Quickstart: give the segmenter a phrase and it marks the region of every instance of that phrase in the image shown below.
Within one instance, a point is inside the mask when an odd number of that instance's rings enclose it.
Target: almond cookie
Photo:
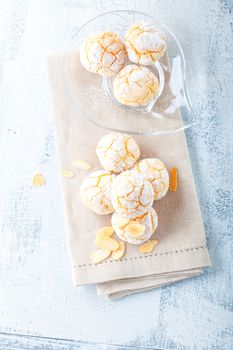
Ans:
[[[154,158],[148,158],[140,161],[135,165],[134,170],[138,171],[141,174],[149,181],[150,181],[153,187],[154,191],[154,200],[158,200],[164,197],[166,194],[169,188],[169,174],[164,164],[161,160]]]
[[[111,201],[111,185],[113,181],[116,176],[109,172],[105,170],[100,170],[90,174],[89,176],[85,178],[80,187],[80,197],[84,205],[89,208],[97,214],[102,215],[112,213],[114,210]]]
[[[137,217],[146,213],[153,203],[154,197],[154,193],[153,188],[150,182],[143,177],[139,172],[131,170],[123,172],[116,177],[113,182],[111,188],[111,194],[112,204],[115,211],[121,216],[129,218],[133,218]]]
[[[130,136],[125,134],[119,133],[112,133],[106,135],[102,138],[100,140],[97,146],[96,151],[98,157],[100,162],[104,169],[115,173],[119,173],[126,170],[132,168],[140,156],[140,150],[137,144],[134,139]]]
[[[111,77],[116,75],[123,67],[125,62],[126,54],[125,48],[123,43],[115,33],[111,32],[95,32],[86,38],[81,46],[80,51],[80,59],[82,64],[87,70],[104,76]]]
[[[155,231],[158,225],[158,217],[156,211],[152,208],[142,215],[137,217],[132,220],[128,220],[128,222],[122,227],[123,218],[119,214],[115,213],[112,216],[112,225],[115,232],[118,237],[122,240],[127,242],[131,244],[141,244],[149,239]],[[143,229],[144,226],[144,230],[140,230],[140,225]],[[137,225],[139,229],[137,231]]]
[[[130,106],[144,106],[153,100],[157,96],[159,88],[159,83],[157,78],[148,68],[131,64],[124,67],[116,76],[113,83],[113,91],[114,95],[118,102],[125,105]]]
[[[139,22],[131,26],[127,32],[125,38],[125,45],[129,60],[135,63],[145,65],[150,65],[159,60],[164,54],[166,50],[167,45],[165,36],[160,30],[149,24],[144,22]]]

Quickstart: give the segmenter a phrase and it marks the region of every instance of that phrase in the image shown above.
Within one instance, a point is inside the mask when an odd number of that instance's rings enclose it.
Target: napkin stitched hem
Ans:
[[[184,248],[172,251],[159,252],[151,254],[142,255],[126,257],[122,259],[116,260],[111,260],[103,261],[97,264],[89,263],[90,264],[85,264],[73,265],[73,268],[79,268],[86,267],[95,266],[112,263],[116,263],[129,260],[144,259],[146,258],[158,256],[172,254],[177,254],[186,252],[191,251],[202,249],[207,249],[207,247],[206,245],[202,245],[202,246],[193,247],[189,248]]]

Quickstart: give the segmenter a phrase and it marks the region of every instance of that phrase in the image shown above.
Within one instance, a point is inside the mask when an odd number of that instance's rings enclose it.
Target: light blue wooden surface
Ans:
[[[232,189],[233,159],[233,86],[232,1],[208,0],[146,0],[142,1],[130,0],[109,1],[99,0],[0,0],[0,176],[1,210],[0,255],[0,349],[8,350],[21,349],[107,349],[111,350],[132,348],[173,349],[233,349],[233,291],[232,274],[233,256],[233,193]],[[50,103],[46,71],[46,57],[50,54],[64,51],[70,46],[68,41],[73,30],[92,17],[102,12],[116,9],[134,9],[153,14],[171,27],[181,41],[187,59],[189,90],[199,123],[186,134],[213,267],[202,276],[154,291],[129,297],[113,303],[97,296],[94,287],[72,288],[63,217],[62,199],[57,173]],[[46,176],[47,186],[36,191],[29,186],[31,177],[38,169]]]

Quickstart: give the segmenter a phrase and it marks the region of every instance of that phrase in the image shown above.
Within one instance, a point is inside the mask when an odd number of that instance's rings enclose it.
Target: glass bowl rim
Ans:
[[[76,36],[89,24],[98,19],[107,15],[121,13],[128,13],[140,15],[150,18],[152,20],[157,22],[168,31],[175,41],[180,51],[182,61],[183,69],[182,76],[184,97],[188,111],[192,117],[191,123],[185,124],[180,127],[166,130],[157,131],[159,130],[141,131],[132,131],[114,128],[102,125],[87,116],[78,106],[70,94],[66,83],[65,74],[65,55],[64,53],[63,60],[62,74],[65,90],[71,102],[78,111],[82,117],[93,125],[102,129],[108,130],[112,132],[117,132],[129,134],[134,135],[155,135],[157,136],[162,135],[166,135],[181,131],[187,129],[192,126],[196,124],[196,118],[193,110],[188,91],[187,87],[186,70],[186,63],[184,53],[180,43],[176,36],[170,28],[166,25],[155,18],[155,17],[140,11],[138,11],[123,9],[125,10],[116,10],[112,11],[104,12],[94,17],[87,21],[72,34],[71,41]]]

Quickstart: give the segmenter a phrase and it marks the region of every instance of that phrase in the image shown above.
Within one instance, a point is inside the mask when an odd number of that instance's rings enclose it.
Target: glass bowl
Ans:
[[[92,19],[73,33],[71,40],[70,51],[76,52],[77,56],[77,64],[80,65],[79,70],[80,74],[74,76],[69,54],[64,55],[62,71],[65,90],[68,96],[80,115],[96,126],[112,131],[122,132],[130,134],[150,134],[161,135],[175,132],[186,129],[195,123],[195,118],[189,97],[186,84],[185,59],[181,46],[175,35],[168,27],[149,15],[140,12],[124,10],[119,10],[102,14]],[[113,79],[104,77],[88,72],[82,67],[78,61],[79,57],[78,51],[81,44],[88,35],[96,31],[112,31],[117,33],[119,37],[123,39],[126,32],[131,24],[141,21],[149,23],[164,32],[167,38],[167,54],[162,57],[158,62],[151,66],[146,67],[150,69],[157,75],[160,85],[158,96],[148,106],[142,107],[127,107],[117,102],[112,91],[112,85]]]

